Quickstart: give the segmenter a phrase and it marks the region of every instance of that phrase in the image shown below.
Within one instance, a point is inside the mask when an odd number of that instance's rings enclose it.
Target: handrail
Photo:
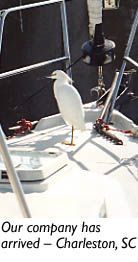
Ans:
[[[25,199],[24,194],[20,181],[18,177],[15,169],[12,162],[11,157],[8,150],[8,146],[7,146],[3,132],[1,126],[0,127],[0,151],[2,155],[3,159],[4,160],[7,171],[8,176],[14,193],[15,193],[21,209],[22,213],[25,218],[31,218],[31,215]]]
[[[65,0],[50,0],[46,1],[32,4],[24,5],[7,9],[8,10],[1,10],[0,13],[0,53],[1,55],[2,40],[3,36],[3,32],[5,20],[8,14],[15,11],[18,11],[30,8],[38,7],[50,4],[58,3],[59,2],[60,3],[60,7],[62,24],[63,34],[64,48],[65,56],[42,62],[27,66],[17,69],[6,72],[0,74],[0,79],[5,78],[19,74],[32,70],[33,70],[51,63],[67,60],[66,65],[67,69],[69,67],[70,63],[70,57],[69,42],[68,35],[67,20],[66,13]],[[5,138],[2,129],[0,125],[0,151],[4,160],[8,175],[13,191],[16,195],[18,202],[24,217],[31,217],[31,215],[29,209],[25,200],[24,194],[21,183],[18,177],[11,158]],[[68,74],[70,73],[70,69],[68,69]]]
[[[130,63],[137,69],[138,69],[138,63],[136,61],[129,57],[124,56],[124,60],[128,61]]]
[[[21,10],[27,9],[35,7],[38,7],[51,4],[65,1],[63,0],[48,0],[46,1],[40,2],[29,4],[27,4],[20,6],[13,7],[6,9],[7,13],[8,13]]]
[[[131,30],[128,41],[124,56],[123,62],[117,79],[116,84],[113,95],[112,96],[111,103],[109,109],[107,113],[106,124],[108,124],[110,120],[111,116],[113,110],[115,105],[116,99],[119,89],[123,75],[128,59],[133,65],[134,63],[134,61],[129,58],[130,51],[133,43],[136,32],[138,25],[138,9],[137,9],[135,17]],[[136,68],[137,67],[137,63],[135,63]]]
[[[68,33],[67,20],[66,13],[65,0],[49,0],[47,1],[30,4],[9,8],[4,10],[0,10],[0,55],[1,53],[2,44],[3,32],[5,20],[8,14],[12,12],[19,11],[32,8],[39,7],[47,5],[56,3],[60,3],[61,16],[63,33],[65,57],[62,57],[62,60],[67,60],[66,61],[66,68],[69,68],[70,62],[70,55],[69,44]],[[57,58],[54,62],[54,59],[46,61],[45,65],[48,64],[56,62],[61,61],[60,59],[58,60]],[[23,72],[21,69],[20,72],[18,74],[28,71],[27,70],[27,66],[25,71],[23,67]],[[72,70],[68,69],[67,72],[70,76],[71,75],[71,71]],[[43,62],[41,66],[39,63],[39,67],[42,66],[44,66]],[[28,68],[29,71],[31,69],[29,68]],[[8,76],[9,78],[9,73]],[[14,73],[13,75],[15,75]],[[33,71],[33,68],[32,69]]]
[[[65,0],[50,0],[48,1],[41,2],[30,4],[28,4],[20,6],[10,8],[1,10],[0,13],[0,28],[1,26],[0,35],[0,52],[1,54],[1,49],[2,41],[3,33],[4,23],[6,18],[8,14],[12,12],[19,11],[32,8],[39,7],[55,3],[62,2]]]
[[[108,94],[107,98],[105,102],[103,110],[102,109],[101,113],[99,117],[100,119],[104,119],[105,123],[106,121],[105,122],[107,112],[109,108],[112,97],[115,89],[116,83],[119,73],[120,72],[116,72],[111,86],[110,91]]]
[[[0,80],[6,78],[10,77],[23,73],[34,70],[47,65],[52,63],[57,62],[63,61],[68,59],[69,58],[65,56],[65,57],[58,58],[43,62],[38,63],[24,67],[17,69],[9,71],[2,73],[0,73]]]

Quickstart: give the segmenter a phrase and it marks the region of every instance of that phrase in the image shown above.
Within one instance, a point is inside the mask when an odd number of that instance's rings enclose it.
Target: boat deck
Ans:
[[[118,132],[113,132],[118,138],[122,139],[124,145],[116,145],[99,135],[92,127],[99,115],[101,109],[91,109],[87,105],[85,111],[86,121],[86,131],[82,132],[75,130],[74,135],[74,140],[75,146],[68,146],[61,143],[63,141],[70,142],[71,136],[71,128],[65,125],[60,114],[53,116],[41,119],[36,127],[35,132],[22,137],[15,137],[8,141],[9,149],[11,153],[14,165],[22,182],[25,193],[25,197],[29,206],[32,217],[49,218],[57,217],[60,218],[79,218],[102,217],[138,217],[138,139],[128,135]],[[0,198],[2,205],[0,217],[21,217],[22,215],[18,206],[15,194],[12,193],[6,172],[1,161]],[[113,127],[125,130],[137,128],[132,121],[128,119],[118,112],[114,111],[112,119],[113,123]]]

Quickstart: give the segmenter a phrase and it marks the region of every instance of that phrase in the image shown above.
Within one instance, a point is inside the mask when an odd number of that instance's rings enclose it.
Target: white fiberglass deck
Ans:
[[[71,135],[71,128],[65,125],[60,115],[57,115],[41,119],[36,128],[35,132],[24,137],[17,137],[8,141],[14,164],[24,187],[26,199],[33,217],[42,217],[85,218],[106,216],[109,217],[138,217],[138,139],[115,131],[115,135],[123,140],[123,145],[115,145],[99,135],[92,129],[92,125],[98,117],[100,112],[98,109],[85,109],[87,131],[82,132],[75,130],[74,142],[77,146],[67,146],[60,143],[63,141],[70,141]],[[10,186],[1,162],[0,166],[4,172],[1,175],[0,192],[1,208],[0,217],[21,217],[21,213],[15,195],[10,190]],[[134,129],[138,129],[132,122],[121,114],[115,111],[112,120],[114,123],[113,127],[125,130]]]

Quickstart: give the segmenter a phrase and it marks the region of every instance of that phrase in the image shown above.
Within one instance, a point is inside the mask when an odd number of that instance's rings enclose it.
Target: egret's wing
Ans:
[[[55,96],[58,104],[59,109],[65,122],[66,122],[71,125],[73,125],[77,128],[81,129],[82,131],[85,127],[84,122],[84,114],[83,110],[82,101],[79,93],[76,88],[75,88],[67,83],[60,86],[55,86],[54,89]]]

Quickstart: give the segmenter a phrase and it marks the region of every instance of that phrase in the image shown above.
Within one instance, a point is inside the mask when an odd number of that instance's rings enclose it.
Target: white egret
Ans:
[[[74,146],[73,140],[73,136],[74,128],[80,129],[81,131],[85,130],[84,113],[81,97],[79,93],[76,88],[72,85],[72,80],[66,73],[61,70],[56,70],[49,77],[47,77],[55,80],[54,85],[54,94],[58,105],[59,111],[60,111],[63,118],[66,123],[72,126],[72,134],[71,143],[62,142],[64,143],[62,144],[70,145]]]

